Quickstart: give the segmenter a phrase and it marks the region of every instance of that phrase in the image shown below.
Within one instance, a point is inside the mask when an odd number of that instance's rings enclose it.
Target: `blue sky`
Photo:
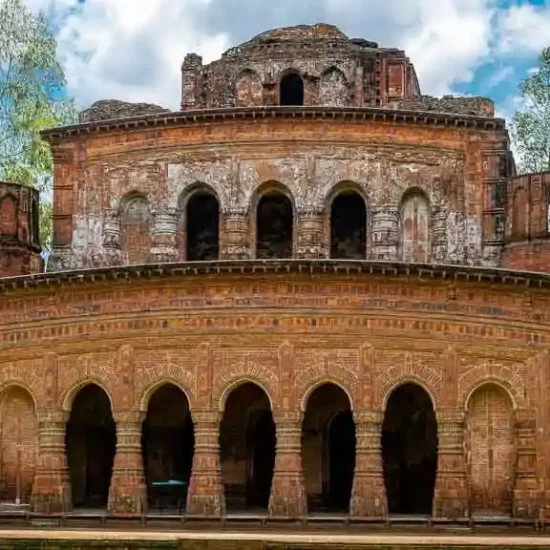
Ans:
[[[335,24],[348,35],[377,41],[382,46],[403,48],[415,64],[423,93],[438,96],[449,93],[488,96],[496,101],[498,115],[510,117],[519,104],[518,84],[536,64],[541,48],[550,45],[550,0],[224,0],[25,0],[33,10],[44,9],[56,31],[60,55],[68,80],[67,90],[82,108],[99,99],[116,99],[153,102],[173,109],[178,109],[180,84],[180,65],[186,53],[195,51],[211,62],[229,47],[245,41],[258,33],[273,27],[321,22]]]

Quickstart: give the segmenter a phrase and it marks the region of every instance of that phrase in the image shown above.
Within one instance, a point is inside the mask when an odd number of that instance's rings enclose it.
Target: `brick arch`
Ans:
[[[4,235],[15,235],[17,232],[17,222],[18,202],[16,197],[10,193],[9,193],[0,199],[0,233]]]
[[[459,394],[465,407],[471,395],[477,388],[486,383],[494,383],[500,386],[508,392],[515,407],[520,408],[525,407],[525,398],[526,394],[524,382],[521,377],[508,366],[503,366],[491,361],[489,361],[474,366],[467,370],[459,379]]]
[[[17,380],[9,380],[0,384],[0,404],[4,397],[10,390],[15,389],[23,390],[28,394],[31,399],[33,403],[34,410],[36,415],[38,415],[39,407],[39,403],[31,387],[25,383],[21,381]]]
[[[271,179],[263,182],[256,186],[248,200],[248,211],[253,215],[255,215],[257,207],[262,197],[272,192],[277,192],[286,196],[291,201],[294,216],[296,216],[297,201],[293,193],[288,185],[279,180]]]
[[[70,413],[75,399],[80,390],[89,385],[95,385],[102,389],[106,394],[109,400],[111,408],[111,412],[113,415],[116,409],[112,391],[109,391],[108,387],[99,378],[93,377],[86,377],[81,379],[64,392],[61,399],[62,410],[67,413]]]
[[[35,375],[34,376],[30,375],[25,379],[23,377],[25,373],[10,372],[8,368],[8,372],[4,372],[9,375],[5,379],[0,375],[0,393],[11,386],[18,386],[29,392],[33,398],[34,403],[37,411],[42,408],[45,397],[44,392],[44,382],[41,376]],[[0,372],[3,370],[5,364],[3,364]]]
[[[210,194],[217,200],[221,211],[221,202],[219,193],[214,186],[202,181],[194,181],[183,188],[178,196],[177,205],[179,210],[184,210],[186,207],[188,202],[195,194],[202,193]]]
[[[375,405],[379,410],[384,410],[388,399],[392,392],[398,387],[406,383],[413,383],[419,385],[427,392],[431,399],[433,404],[434,410],[437,410],[437,405],[440,401],[440,393],[442,381],[442,376],[435,370],[420,362],[415,362],[408,353],[399,366],[392,367],[378,376],[376,385],[377,387]]]
[[[267,397],[272,411],[274,410],[274,403],[273,394],[258,378],[246,376],[244,377],[239,377],[231,381],[225,386],[221,390],[220,394],[215,396],[214,408],[222,413],[225,409],[225,406],[228,398],[232,392],[241,386],[247,383],[253,384],[263,391]]]
[[[352,192],[356,193],[364,200],[366,209],[368,204],[368,199],[367,190],[359,183],[353,180],[341,180],[336,183],[330,183],[325,186],[322,193],[323,203],[323,211],[330,213],[330,209],[335,198],[341,194],[347,192]]]
[[[324,361],[316,365],[310,367],[297,375],[296,379],[297,401],[301,410],[304,411],[307,404],[307,399],[314,389],[325,383],[330,383],[335,384],[342,388],[348,396],[352,410],[356,399],[354,389],[357,385],[357,376],[354,372],[328,361]]]
[[[503,390],[509,398],[514,410],[523,406],[523,398],[518,393],[510,382],[502,378],[489,376],[480,380],[479,380],[466,390],[463,395],[463,407],[466,412],[468,410],[469,402],[476,391],[486,386],[494,385]]]
[[[424,263],[429,261],[431,256],[433,207],[429,196],[424,190],[416,186],[406,190],[402,195],[399,207],[398,229],[399,239],[399,259],[403,261],[416,262]]]
[[[348,386],[340,380],[330,377],[324,377],[312,380],[300,395],[299,398],[299,409],[302,414],[306,412],[308,402],[310,397],[316,389],[329,384],[336,386],[342,390],[346,395],[348,399],[351,412],[355,411],[355,399],[351,387]]]
[[[120,227],[120,244],[123,256],[123,260],[125,264],[139,264],[148,263],[151,246],[151,228],[152,224],[151,207],[151,202],[143,192],[131,191],[121,198],[119,207]],[[133,211],[131,210],[132,206],[139,202],[143,203]]]
[[[139,399],[138,400],[140,412],[147,413],[150,400],[156,391],[167,385],[171,385],[176,387],[182,391],[188,402],[189,409],[192,413],[193,405],[193,393],[188,386],[181,381],[171,377],[166,377],[158,380],[149,385],[143,390]]]
[[[348,105],[349,101],[349,91],[347,79],[343,72],[335,66],[331,66],[324,70],[320,76],[319,89],[319,105],[324,106],[343,107]]]
[[[272,407],[276,407],[278,400],[278,379],[274,374],[264,367],[257,365],[252,361],[247,361],[242,363],[236,368],[229,368],[223,369],[220,375],[216,377],[213,384],[212,401],[213,409],[222,411],[225,404],[225,400],[231,391],[243,383],[251,382],[257,385],[266,392]]]

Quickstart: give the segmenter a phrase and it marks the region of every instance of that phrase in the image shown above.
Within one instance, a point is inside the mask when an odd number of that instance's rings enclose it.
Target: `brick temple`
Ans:
[[[188,54],[182,64],[181,111],[111,100],[99,101],[82,113],[79,124],[44,131],[54,156],[54,238],[46,274],[39,259],[37,198],[31,190],[0,184],[0,348],[0,515],[8,503],[42,514],[100,514],[128,518],[159,513],[216,520],[244,514],[276,520],[321,517],[383,522],[395,516],[457,521],[484,519],[545,521],[550,514],[550,215],[550,173],[517,176],[506,125],[489,99],[422,96],[413,64],[403,51],[347,36],[333,26],[322,24],[271,30],[225,52],[220,59],[205,65],[198,54]]]

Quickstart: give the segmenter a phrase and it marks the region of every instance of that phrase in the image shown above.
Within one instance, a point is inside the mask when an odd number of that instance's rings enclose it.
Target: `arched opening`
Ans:
[[[400,252],[401,260],[407,262],[425,263],[429,261],[430,249],[430,208],[428,200],[424,194],[419,190],[413,190],[405,194],[401,203],[399,222]]]
[[[358,193],[351,191],[341,193],[334,198],[331,205],[331,215],[330,219],[331,231],[331,258],[356,259],[365,259],[366,255],[366,209],[364,200]]]
[[[467,413],[467,445],[468,467],[472,514],[484,516],[508,516],[512,513],[514,437],[513,426],[513,407],[510,397],[504,389],[495,384],[486,384],[477,389],[469,398]]]
[[[38,427],[35,408],[32,397],[25,389],[18,387],[12,387],[5,390],[0,398],[0,504],[20,505],[29,503],[31,494],[36,464],[38,445]]]
[[[284,194],[278,191],[274,191],[264,194],[260,199],[257,207],[256,228],[256,257],[261,259],[264,258],[291,258],[293,249],[293,207],[289,198]]]
[[[217,199],[213,194],[205,192],[200,192],[192,195],[187,202],[186,209],[187,228],[186,259],[189,261],[200,261],[217,260],[219,256],[219,204]]]
[[[171,384],[166,384],[156,390],[149,401],[146,418],[143,423],[142,442],[143,463],[146,480],[149,507],[153,509],[169,509],[180,511],[185,507],[192,468],[194,451],[194,430],[188,400],[183,391]]]
[[[280,82],[280,106],[302,106],[304,103],[304,85],[301,76],[296,72],[290,72],[283,76]]]
[[[72,503],[74,507],[95,508],[104,508],[107,504],[116,447],[116,429],[112,414],[110,401],[105,391],[95,384],[89,384],[80,390],[74,400],[66,430],[66,444],[68,465],[72,492]]]
[[[326,383],[315,389],[308,399],[302,427],[302,459],[305,485],[308,499],[308,509],[314,512],[348,512],[355,468],[355,426],[348,397],[342,389],[334,384]]]
[[[139,195],[132,195],[124,199],[123,204],[121,230],[121,245],[124,263],[129,265],[142,264],[148,263],[151,245],[150,224],[150,213],[149,204],[146,198]]]
[[[231,511],[253,509],[266,509],[269,502],[275,457],[276,434],[269,399],[265,392],[255,384],[247,382],[234,389],[227,398],[220,430],[220,447],[221,465],[227,509]]]
[[[384,476],[389,514],[431,514],[436,479],[438,443],[437,430],[437,422],[430,397],[424,389],[414,383],[406,383],[393,391],[387,403],[382,430],[382,452]]]

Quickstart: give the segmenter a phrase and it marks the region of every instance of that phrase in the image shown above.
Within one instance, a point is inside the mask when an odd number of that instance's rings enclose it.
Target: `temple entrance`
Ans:
[[[219,256],[219,206],[217,198],[212,193],[198,192],[189,197],[186,208],[187,230],[186,234],[187,240],[186,260],[191,261],[200,261],[217,260]]]
[[[302,427],[302,458],[305,484],[308,500],[308,509],[313,512],[348,512],[351,495],[355,465],[355,426],[348,397],[342,389],[334,384],[327,383],[315,389],[309,397]]]
[[[472,514],[478,516],[510,516],[512,512],[513,488],[513,465],[514,449],[513,404],[507,392],[495,384],[487,384],[477,389],[471,396],[468,402],[467,417],[467,445],[469,488]]]
[[[89,384],[79,391],[73,402],[69,420],[66,430],[66,443],[68,464],[72,493],[72,503],[74,507],[95,508],[104,508],[107,504],[116,447],[116,429],[112,414],[110,401],[105,391],[95,384]]]
[[[157,389],[150,399],[142,434],[142,449],[149,507],[155,509],[169,509],[182,511],[185,507],[192,467],[194,450],[194,430],[187,397],[182,390],[171,384],[166,384]]]
[[[220,446],[221,466],[225,492],[227,511],[260,510],[265,510],[268,506],[275,459],[276,434],[269,399],[263,390],[253,383],[248,382],[239,386],[231,392],[227,399],[220,430]]]
[[[302,106],[304,103],[304,86],[303,81],[299,74],[295,72],[290,72],[281,79],[280,86],[280,106]]]
[[[414,383],[407,383],[394,390],[387,403],[382,430],[382,451],[384,476],[389,512],[391,514],[408,514],[431,515],[437,468],[437,422],[430,397],[424,389]]]
[[[331,248],[330,250],[331,258],[354,259],[365,259],[366,255],[366,209],[364,200],[357,192],[344,192],[336,196],[332,202],[331,209]]]
[[[270,192],[262,196],[258,204],[257,209],[256,231],[257,235],[256,244],[256,255],[258,259],[267,258],[291,258],[293,249],[293,209],[291,201],[287,196],[280,192]]]

